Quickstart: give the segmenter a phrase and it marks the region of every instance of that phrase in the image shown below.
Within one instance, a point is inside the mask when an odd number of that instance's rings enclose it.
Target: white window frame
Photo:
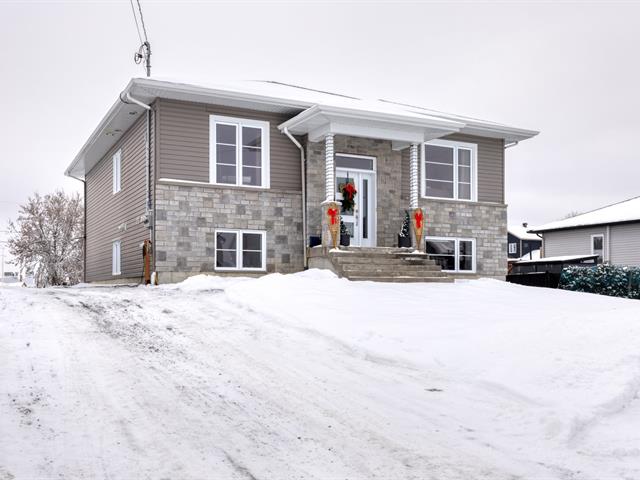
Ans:
[[[113,195],[121,191],[121,150],[119,150],[112,156],[112,179]]]
[[[508,244],[508,254],[517,254],[517,246],[518,246],[517,242],[512,242]]]
[[[438,139],[422,143],[421,154],[421,197],[429,199],[457,201],[464,202],[477,202],[477,144],[472,143]],[[446,147],[453,149],[453,197],[435,197],[426,195],[426,168],[425,164],[426,160],[426,145]],[[471,186],[471,192],[470,199],[464,199],[458,198],[458,179],[459,175],[458,168],[458,149],[465,149],[471,151]]]
[[[426,243],[428,240],[439,241],[454,241],[454,256],[455,270],[441,270],[444,272],[464,274],[476,274],[477,266],[476,238],[452,237],[439,237],[429,236],[424,238],[425,246],[425,253],[426,251]],[[459,270],[459,241],[472,241],[472,270]]]
[[[266,231],[260,230],[236,229],[228,229],[223,228],[214,230],[214,258],[213,260],[215,271],[257,271],[261,272],[266,271]],[[217,267],[217,252],[218,248],[217,243],[217,233],[232,233],[236,234],[236,267]],[[261,234],[261,267],[257,268],[246,268],[242,267],[242,257],[243,249],[242,240],[243,242],[242,234]]]
[[[227,187],[258,188],[270,188],[270,124],[266,121],[216,115],[210,115],[210,142],[209,183],[216,185]],[[217,153],[216,128],[218,124],[232,125],[236,127],[236,180],[235,184],[220,183],[217,180]],[[261,185],[244,185],[242,182],[242,127],[260,128],[262,133],[261,142]]]
[[[112,275],[116,276],[121,274],[122,247],[122,243],[121,240],[114,240],[112,243]]]
[[[591,246],[591,254],[595,256],[594,242],[594,238],[599,237],[603,238],[602,239],[602,249],[601,258],[602,262],[605,262],[605,254],[606,250],[605,245],[605,235],[602,233],[598,234],[593,234],[590,236]]]

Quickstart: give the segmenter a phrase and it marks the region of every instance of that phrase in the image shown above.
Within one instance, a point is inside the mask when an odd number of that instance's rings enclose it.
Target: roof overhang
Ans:
[[[308,103],[282,98],[199,86],[151,79],[133,78],[102,120],[66,170],[65,175],[83,180],[88,172],[99,162],[113,145],[135,122],[144,111],[143,107],[126,101],[126,94],[130,95],[140,102],[150,105],[158,98],[227,106],[294,115],[309,107]]]
[[[298,135],[307,134],[310,141],[315,142],[321,140],[328,134],[344,135],[389,140],[393,142],[394,148],[398,149],[405,148],[412,143],[419,143],[460,131],[465,123],[427,117],[408,116],[331,106],[314,105],[278,126],[282,130],[287,129],[290,133]]]
[[[279,126],[283,130],[285,126],[293,134],[308,134],[311,140],[317,140],[330,133],[391,140],[395,149],[402,149],[413,143],[426,141],[457,132],[495,138],[503,138],[507,142],[517,142],[537,135],[536,131],[519,129],[484,121],[451,115],[391,107],[382,103],[370,102],[353,99],[326,105],[308,96],[287,97],[287,91],[273,91],[256,89],[200,86],[172,81],[143,78],[134,78],[128,84],[66,170],[64,174],[82,180],[118,140],[136,121],[145,109],[126,100],[126,94],[149,106],[158,98],[162,98],[206,104],[226,106],[285,114],[293,117]]]

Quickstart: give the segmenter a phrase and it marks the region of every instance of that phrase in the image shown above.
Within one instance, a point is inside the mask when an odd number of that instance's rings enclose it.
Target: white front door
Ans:
[[[341,217],[351,237],[350,246],[371,247],[376,246],[376,184],[374,171],[359,171],[350,169],[336,168],[336,175],[337,199],[342,201],[343,197],[341,191],[341,186],[349,182],[353,183],[357,192],[354,198],[354,204],[353,208],[347,210],[342,206]]]

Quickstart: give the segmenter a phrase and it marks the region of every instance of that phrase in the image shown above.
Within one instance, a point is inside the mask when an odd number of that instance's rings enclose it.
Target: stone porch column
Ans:
[[[419,144],[413,143],[410,147],[410,206],[412,221],[414,241],[414,248],[419,251],[423,251],[424,219],[424,211],[419,206],[419,157],[418,150]]]
[[[335,178],[334,134],[330,133],[325,136],[325,200],[321,203],[322,219],[322,246],[330,249],[333,245],[330,229],[338,228],[338,236],[339,234],[340,210],[340,202],[336,202],[335,195],[336,191]]]

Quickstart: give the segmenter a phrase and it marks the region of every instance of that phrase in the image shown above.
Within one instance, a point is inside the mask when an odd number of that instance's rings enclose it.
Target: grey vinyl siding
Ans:
[[[88,282],[141,277],[143,272],[143,265],[140,244],[148,235],[148,230],[144,224],[139,222],[139,217],[145,213],[146,193],[145,165],[146,151],[146,119],[144,113],[86,176],[86,278]],[[112,188],[112,155],[121,149],[121,190],[114,195]],[[112,276],[112,243],[116,240],[121,240],[121,275]],[[118,228],[126,222],[126,231]]]
[[[276,127],[290,117],[286,115],[241,109],[223,106],[214,106],[202,104],[159,99],[157,178],[202,182],[209,183],[209,118],[211,114],[268,121],[270,126],[270,188],[301,191],[300,154],[296,146],[284,135]]]
[[[640,266],[640,223],[634,223],[630,224],[614,225],[610,226],[611,244],[611,263],[621,265]]]
[[[444,140],[452,140],[477,144],[477,161],[478,201],[504,204],[504,143],[502,139],[497,139],[458,134],[443,137]],[[402,199],[408,203],[409,197],[409,148],[402,150],[401,165],[402,178],[401,193]]]
[[[591,235],[596,235],[600,234],[604,235],[604,239],[605,259],[608,243],[606,226],[598,226],[585,228],[566,230],[547,232],[544,233],[544,256],[549,257],[573,255],[591,255]]]

